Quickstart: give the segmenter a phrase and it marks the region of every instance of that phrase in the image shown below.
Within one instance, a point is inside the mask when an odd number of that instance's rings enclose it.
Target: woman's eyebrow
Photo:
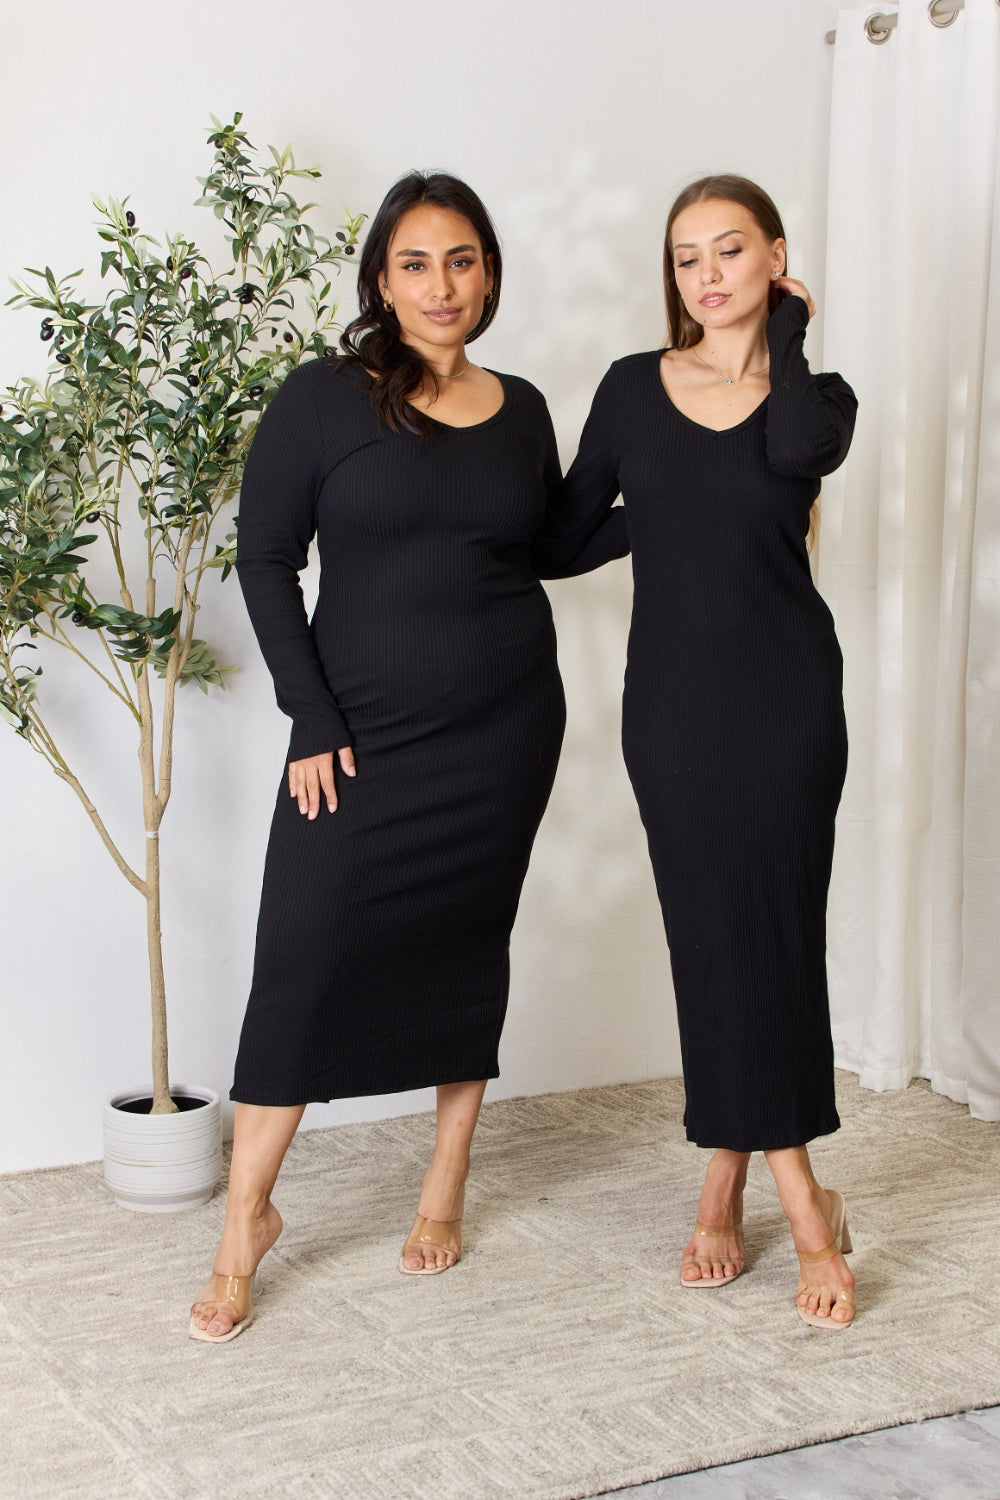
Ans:
[[[431,252],[423,249],[414,249],[404,249],[396,252],[396,257],[404,257],[421,256],[426,257],[430,256]],[[471,252],[475,253],[477,247],[471,244],[466,244],[450,248],[445,253],[446,256],[450,256],[460,252]]]
[[[743,235],[745,232],[737,229],[733,229],[724,232],[713,237],[711,244],[735,234]],[[674,250],[682,248],[696,248],[695,242],[680,242],[674,245]]]

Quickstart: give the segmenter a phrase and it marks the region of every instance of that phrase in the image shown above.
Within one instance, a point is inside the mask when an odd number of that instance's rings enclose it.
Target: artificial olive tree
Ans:
[[[155,241],[142,229],[150,210],[95,198],[102,251],[99,275],[111,285],[102,302],[88,303],[78,291],[83,271],[62,277],[32,269],[8,305],[42,312],[40,335],[54,358],[46,383],[24,378],[0,396],[0,715],[77,795],[119,871],[145,900],[152,1011],[153,1113],[171,1112],[161,931],[159,829],[170,798],[176,693],[183,684],[223,686],[226,670],[195,631],[202,586],[209,572],[224,580],[234,558],[233,508],[248,447],[263,409],[283,376],[307,354],[323,355],[335,324],[329,271],[353,254],[362,219],[348,218],[331,241],[316,233],[289,188],[292,178],[318,178],[317,168],[296,168],[290,148],[259,160],[236,115],[229,125],[212,120],[213,165],[197,201],[223,222],[231,257],[220,271],[182,234]],[[43,662],[49,648],[62,648],[115,711],[92,719],[94,728],[115,736],[130,726],[138,747],[137,801],[146,837],[144,870],[133,868],[59,746],[42,689]]]

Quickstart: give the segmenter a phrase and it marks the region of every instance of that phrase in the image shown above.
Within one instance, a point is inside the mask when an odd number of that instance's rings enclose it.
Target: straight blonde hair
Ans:
[[[701,202],[719,200],[736,203],[749,213],[768,240],[787,239],[779,211],[770,196],[751,180],[736,174],[718,174],[701,178],[689,184],[679,193],[670,210],[666,224],[663,254],[663,276],[667,323],[667,347],[674,349],[692,348],[703,339],[704,329],[687,312],[677,287],[673,259],[673,227],[678,216],[687,208]],[[820,515],[820,503],[818,497],[810,511],[806,545],[811,552],[818,538]],[[771,285],[768,296],[768,313],[774,312],[780,299],[778,289]]]

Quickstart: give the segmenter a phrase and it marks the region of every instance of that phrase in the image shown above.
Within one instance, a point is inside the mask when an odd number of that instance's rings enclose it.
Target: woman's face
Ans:
[[[393,305],[403,341],[431,352],[462,346],[482,317],[485,296],[492,288],[492,256],[484,256],[478,236],[470,221],[457,211],[423,203],[406,212],[400,219],[388,248],[387,263],[379,282],[383,298]]]
[[[748,210],[731,201],[715,199],[696,203],[683,210],[675,219],[672,232],[673,267],[678,290],[688,314],[708,331],[736,326],[747,318],[755,320],[766,314],[769,285],[774,273],[785,271],[785,242],[781,239],[769,240]]]

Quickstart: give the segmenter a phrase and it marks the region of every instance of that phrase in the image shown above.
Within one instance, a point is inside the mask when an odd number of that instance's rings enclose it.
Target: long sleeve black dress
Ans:
[[[805,538],[820,476],[833,472],[848,452],[857,405],[852,391],[837,374],[811,375],[803,351],[807,306],[796,296],[782,302],[766,326],[771,362],[771,393],[747,419],[717,432],[686,418],[672,404],[660,380],[660,350],[633,356],[613,364],[596,395],[577,458],[563,483],[565,507],[552,518],[571,551],[579,527],[593,526],[621,490],[625,500],[635,588],[623,708],[623,750],[647,836],[670,952],[682,1048],[688,1138],[703,1146],[745,1151],[795,1146],[837,1128],[825,958],[825,922],[836,813],[847,767],[841,656],[831,614],[812,582]]]
[[[358,366],[316,361],[291,374],[266,412],[248,458],[241,497],[237,569],[253,626],[275,682],[279,706],[292,718],[290,761],[354,745],[358,777],[338,777],[339,810],[308,821],[282,781],[266,857],[253,978],[230,1097],[253,1104],[284,1105],[493,1077],[507,1000],[509,938],[534,836],[552,787],[565,721],[550,605],[537,578],[586,570],[627,550],[622,519],[564,517],[558,560],[538,533],[560,470],[545,400],[526,381],[503,375],[504,403],[495,417],[469,428],[436,425],[430,440],[388,429],[371,411],[369,377]],[[298,581],[314,535],[321,555],[319,599],[310,623]]]

